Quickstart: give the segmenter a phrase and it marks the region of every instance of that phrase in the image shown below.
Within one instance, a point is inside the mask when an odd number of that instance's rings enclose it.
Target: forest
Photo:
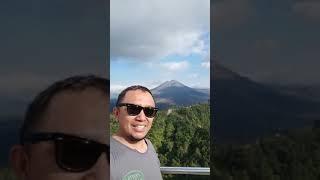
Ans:
[[[286,132],[274,134],[274,136],[257,139],[255,143],[249,144],[215,144],[213,148],[213,165],[211,168],[212,179],[219,180],[290,180],[320,180],[320,128],[308,128],[304,128],[286,131]]]

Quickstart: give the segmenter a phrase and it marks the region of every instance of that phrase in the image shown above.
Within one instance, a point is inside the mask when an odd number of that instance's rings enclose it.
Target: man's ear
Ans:
[[[10,164],[15,174],[18,178],[19,179],[26,179],[28,168],[28,162],[29,160],[28,155],[24,146],[20,145],[15,145],[11,148],[9,157],[10,163]]]
[[[113,110],[113,114],[117,120],[119,115],[120,111],[119,113],[120,109],[116,107],[114,107]]]

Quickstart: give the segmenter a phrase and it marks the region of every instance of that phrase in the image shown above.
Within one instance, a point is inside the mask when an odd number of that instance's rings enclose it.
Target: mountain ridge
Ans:
[[[319,112],[319,104],[314,103],[300,98],[279,92],[278,90],[265,84],[253,81],[246,77],[241,76],[234,72],[222,66],[214,66],[214,72],[211,80],[214,84],[214,113],[212,117],[214,117],[213,124],[215,130],[213,135],[217,141],[224,142],[230,141],[235,142],[239,142],[239,140],[250,141],[254,140],[259,137],[272,133],[280,129],[298,128],[309,124],[310,118],[305,118],[313,113]],[[219,73],[223,71],[223,75]]]
[[[209,97],[209,89],[198,89],[187,86],[180,82],[176,80],[169,80],[150,90],[152,93],[155,99],[158,108],[161,109],[166,109],[173,105],[182,106],[186,106],[198,103],[208,103]],[[111,109],[115,106],[116,100],[116,98],[111,98],[110,102],[111,104]]]

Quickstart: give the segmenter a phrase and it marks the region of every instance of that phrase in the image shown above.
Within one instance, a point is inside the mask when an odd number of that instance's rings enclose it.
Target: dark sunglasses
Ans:
[[[110,150],[110,146],[105,144],[100,143],[92,140],[71,135],[60,133],[33,133],[26,136],[23,140],[23,142],[31,143],[35,143],[43,141],[54,141],[55,145],[55,156],[56,162],[59,167],[67,171],[74,172],[82,172],[88,170],[94,166],[101,154],[105,152],[107,157],[108,162],[110,163],[110,156],[109,152]]]
[[[127,103],[121,103],[117,105],[119,107],[126,106],[127,112],[129,115],[134,116],[138,116],[136,115],[140,114],[141,110],[143,110],[143,111],[146,116],[146,117],[151,118],[155,117],[156,114],[158,110],[158,108],[152,107],[141,107],[143,106]]]

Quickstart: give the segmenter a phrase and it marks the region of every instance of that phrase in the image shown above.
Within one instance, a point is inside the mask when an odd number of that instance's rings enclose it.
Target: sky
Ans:
[[[134,1],[128,0],[110,0],[110,69],[111,93],[118,93],[126,87],[137,84],[143,85],[149,88],[153,88],[168,80],[176,80],[190,87],[205,88],[210,88],[210,35],[210,0],[177,0],[173,1],[167,0],[138,0]]]
[[[0,34],[0,106],[1,110],[0,117],[6,115],[3,113],[23,113],[24,110],[17,107],[26,107],[26,103],[30,101],[34,96],[49,85],[56,81],[73,75],[84,74],[94,74],[106,77],[109,77],[109,68],[106,59],[106,9],[104,5],[104,1],[98,0],[33,0],[2,0],[0,3],[0,21],[1,23]]]
[[[290,84],[305,85],[320,85],[320,63],[319,59],[320,55],[320,1],[312,0],[270,0],[266,1],[262,0],[214,0],[211,4],[211,22],[213,25],[213,47],[212,51],[214,55],[212,61],[217,62],[242,75],[259,82],[286,85]]]

